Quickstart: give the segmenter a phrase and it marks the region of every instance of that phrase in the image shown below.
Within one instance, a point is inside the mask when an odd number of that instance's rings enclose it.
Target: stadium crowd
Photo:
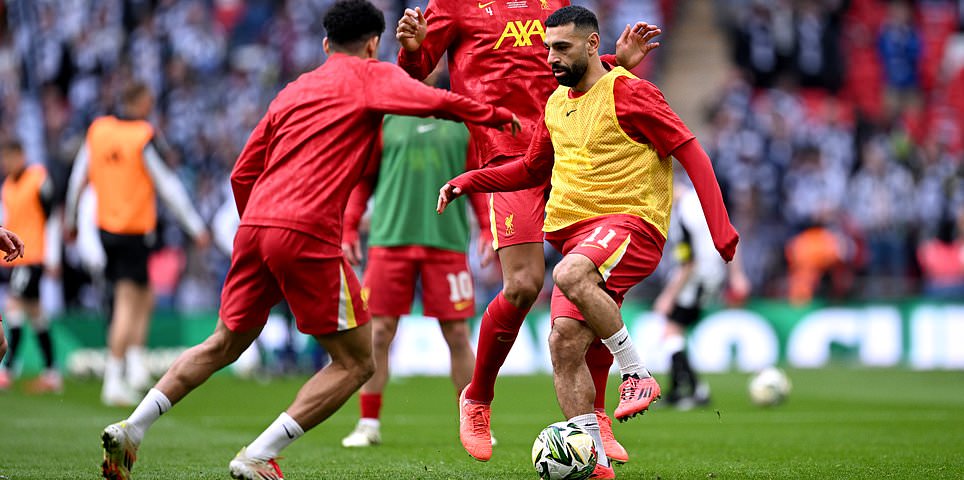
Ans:
[[[930,0],[913,3],[870,0],[795,2],[787,0],[717,0],[719,19],[730,33],[735,71],[707,115],[713,135],[701,139],[713,158],[746,252],[744,260],[757,294],[806,301],[819,292],[822,275],[831,272],[831,292],[840,295],[905,295],[920,292],[943,295],[964,290],[964,267],[955,255],[961,245],[955,224],[964,222],[964,182],[961,175],[964,136],[964,1]],[[120,90],[131,78],[147,82],[159,98],[153,121],[175,152],[167,160],[188,187],[198,209],[207,222],[230,196],[226,178],[238,153],[272,96],[288,81],[323,62],[321,17],[330,0],[66,0],[10,1],[0,5],[5,21],[0,24],[0,137],[21,139],[32,162],[45,162],[57,184],[61,204],[70,168],[88,125],[97,116],[110,112]],[[160,305],[185,309],[215,308],[228,257],[217,249],[194,250],[171,217],[162,214],[161,247],[152,261],[151,274]],[[655,0],[580,0],[598,12],[608,34],[617,34],[629,19],[664,25],[671,33],[675,2]],[[75,251],[68,244],[61,273],[68,304],[97,305]],[[404,8],[428,1],[375,0],[389,19],[397,19]],[[386,34],[380,56],[393,61],[398,47],[391,34]],[[665,54],[647,74],[657,81]],[[603,45],[614,45],[615,38],[603,38]]]
[[[964,280],[960,250],[960,226],[964,226],[964,5],[957,1],[886,2],[871,0],[801,2],[755,1],[721,1],[737,70],[709,114],[713,135],[708,142],[746,249],[755,253],[744,257],[753,283],[767,295],[789,295],[790,301],[806,302],[818,291],[822,277],[829,277],[831,295],[872,297],[907,295],[918,291],[938,297],[959,296]]]

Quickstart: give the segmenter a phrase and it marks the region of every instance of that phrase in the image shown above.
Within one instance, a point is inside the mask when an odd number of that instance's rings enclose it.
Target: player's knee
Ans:
[[[568,297],[576,292],[586,282],[586,276],[583,271],[564,259],[553,270],[553,280],[556,286]]]
[[[388,325],[373,324],[372,337],[373,349],[387,351],[390,347],[396,331]]]
[[[517,307],[522,308],[528,308],[535,302],[542,288],[543,280],[541,276],[529,274],[528,272],[521,272],[504,278],[504,283],[503,294],[508,301]]]
[[[469,332],[467,322],[463,321],[453,321],[448,323],[442,327],[443,336],[451,352],[452,351],[459,351],[471,348],[469,341]]]
[[[358,380],[360,385],[366,382],[374,375],[376,367],[375,365],[374,358],[371,354],[366,356],[358,356],[353,363],[351,371],[354,377]]]

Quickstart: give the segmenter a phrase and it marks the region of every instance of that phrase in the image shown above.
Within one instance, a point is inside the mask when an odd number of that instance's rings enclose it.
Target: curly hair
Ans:
[[[380,36],[384,31],[386,26],[383,12],[367,0],[338,0],[326,13],[323,20],[323,25],[326,30],[329,41],[336,46],[343,48],[353,48],[359,43],[364,42],[375,36]]]

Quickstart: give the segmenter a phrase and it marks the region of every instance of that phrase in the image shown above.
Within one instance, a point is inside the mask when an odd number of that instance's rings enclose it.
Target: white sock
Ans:
[[[125,353],[126,369],[126,379],[129,384],[136,386],[145,381],[149,381],[150,375],[147,369],[145,359],[145,348],[142,346],[130,346]]]
[[[602,340],[603,344],[610,350],[619,366],[621,375],[636,375],[640,378],[646,378],[651,376],[649,372],[643,367],[643,363],[639,355],[634,346],[632,339],[624,325],[620,330],[610,337]]]
[[[286,447],[295,440],[304,434],[303,430],[297,422],[284,411],[266,430],[247,446],[246,453],[248,457],[263,460],[269,460],[277,457],[280,451]]]
[[[685,349],[685,339],[682,335],[674,334],[670,336],[665,338],[663,343],[665,354],[669,357]]]
[[[359,426],[363,426],[362,425],[376,429],[380,428],[380,419],[364,418],[360,418],[358,424]]]
[[[117,391],[123,387],[123,380],[124,360],[109,354],[105,363],[103,387],[105,391]]]
[[[597,463],[607,467],[610,465],[602,442],[599,425],[595,413],[588,413],[590,414],[579,415],[568,420],[569,423],[574,423],[580,427],[592,437],[596,447],[597,453]]]
[[[171,408],[171,403],[164,393],[153,387],[146,395],[127,420],[128,424],[134,428],[130,430],[132,440],[139,444],[147,431],[154,422]]]

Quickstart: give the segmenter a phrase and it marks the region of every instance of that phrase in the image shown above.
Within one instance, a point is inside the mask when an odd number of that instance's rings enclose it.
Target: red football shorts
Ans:
[[[564,255],[578,254],[589,258],[597,268],[604,282],[604,290],[621,306],[625,293],[650,275],[656,268],[660,261],[665,240],[655,228],[637,217],[630,215],[608,215],[585,220],[555,232],[548,232],[545,239]],[[577,308],[555,285],[551,301],[551,318],[567,317],[579,320],[585,320]]]
[[[489,213],[495,249],[526,243],[542,243],[544,239],[543,229],[546,200],[546,185],[530,189],[512,192],[497,192],[489,195]],[[518,156],[502,160],[494,160],[487,166],[496,166],[511,161],[517,160]]]
[[[417,279],[421,278],[423,311],[424,315],[444,320],[463,320],[475,315],[474,287],[465,253],[422,246],[401,246],[397,247],[369,247],[368,262],[363,280],[362,297],[366,299],[372,315],[389,316],[400,316],[410,313]]]
[[[231,331],[243,331],[264,326],[271,308],[283,299],[287,301],[296,320],[298,330],[309,335],[324,335],[354,328],[369,322],[370,314],[362,299],[360,285],[353,271],[343,257],[332,257],[321,252],[331,251],[328,246],[315,237],[290,229],[270,227],[241,226],[236,235],[231,265],[222,292],[220,318]]]

